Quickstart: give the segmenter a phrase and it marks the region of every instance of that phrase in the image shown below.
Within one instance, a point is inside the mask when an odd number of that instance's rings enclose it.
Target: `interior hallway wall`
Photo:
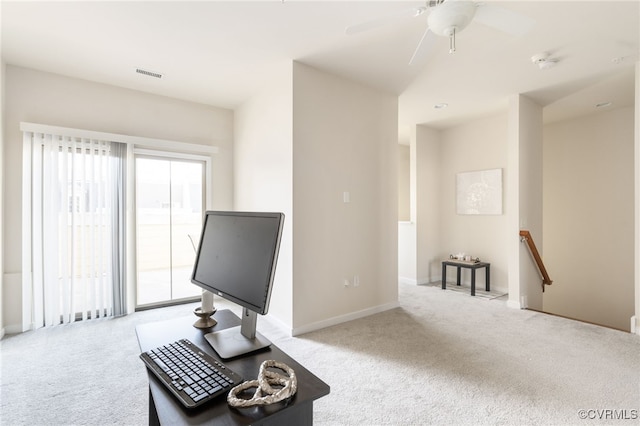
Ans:
[[[634,107],[627,107],[549,125],[544,129],[544,255],[545,263],[554,283],[545,290],[543,302],[544,311],[629,331],[631,318],[634,312]]]
[[[440,186],[441,196],[438,205],[441,226],[440,247],[436,261],[446,258],[451,254],[462,252],[491,263],[491,288],[506,293],[508,289],[508,253],[506,236],[507,228],[507,213],[506,204],[508,197],[513,196],[506,189],[506,178],[512,171],[508,168],[507,157],[507,113],[492,116],[471,121],[462,125],[441,131]],[[499,215],[459,215],[456,210],[456,174],[462,172],[477,171],[489,169],[503,169],[503,213]],[[470,282],[470,270],[463,270],[463,280]],[[484,274],[478,273],[477,280],[481,286],[484,282]]]
[[[410,219],[410,147],[406,145],[398,144],[398,220],[406,222],[411,220]]]
[[[415,142],[412,146],[416,164],[414,185],[415,189],[412,194],[413,205],[412,214],[415,222],[416,248],[416,281],[419,285],[440,279],[441,273],[442,248],[443,236],[449,235],[443,225],[441,208],[443,195],[442,188],[443,171],[442,167],[443,159],[442,155],[443,149],[442,145],[441,132],[428,126],[418,125],[415,131]]]
[[[5,83],[6,65],[4,61],[0,61],[0,242],[5,241],[3,240],[4,218],[3,220],[4,210],[4,151],[5,139],[4,130],[5,102]],[[4,275],[4,244],[0,243],[0,339],[4,336],[5,332],[4,325],[3,311]]]
[[[411,155],[415,150],[415,132],[413,132],[411,139],[410,145],[398,145],[398,216],[398,280],[400,283],[413,284],[417,284],[417,271],[416,254],[417,248],[415,218],[412,218],[412,207],[414,203],[414,186],[416,185],[411,183],[415,181],[415,154]]]
[[[240,209],[268,209],[286,212],[285,227],[271,303],[270,314],[296,335],[397,306],[397,229],[398,206],[397,97],[378,91],[293,61],[283,69],[279,78],[236,110],[236,145],[234,150],[235,188],[235,208]]]
[[[635,199],[634,221],[635,227],[634,247],[635,259],[634,275],[635,301],[635,314],[632,319],[631,330],[640,336],[640,57],[635,64],[635,91],[634,104],[635,108],[634,131],[634,175],[635,189],[634,193]]]
[[[401,281],[414,284],[422,284],[441,280],[442,274],[441,261],[451,254],[463,252],[491,263],[491,288],[506,293],[508,289],[508,260],[506,244],[507,214],[505,206],[509,195],[506,190],[507,162],[507,114],[498,114],[493,116],[477,119],[464,124],[441,130],[418,125],[410,138],[411,158],[411,223],[400,223],[400,246],[399,250]],[[476,171],[489,169],[503,169],[503,213],[499,215],[458,215],[456,208],[456,174],[461,172]],[[462,282],[470,283],[470,270],[462,270]],[[477,278],[479,286],[484,284],[484,274],[480,273]],[[448,276],[448,280],[456,279],[452,268]]]
[[[507,176],[509,199],[508,203],[507,244],[509,256],[509,306],[542,310],[542,280],[534,258],[526,243],[521,242],[519,230],[528,230],[538,250],[543,258],[543,218],[542,209],[543,191],[542,148],[543,108],[524,95],[519,94],[511,97],[509,103],[509,147],[508,152],[510,170],[517,171]]]
[[[398,242],[398,202],[397,183],[398,103],[397,96],[367,87],[359,83],[332,75],[300,63],[294,63],[293,90],[293,145],[294,242],[293,291],[294,333],[299,333],[356,317],[397,306],[398,278],[397,248]]]
[[[288,62],[281,70],[281,74],[262,91],[256,94],[235,111],[234,174],[234,209],[244,211],[269,211],[284,212],[285,219],[269,310],[269,314],[277,319],[290,329],[293,322],[293,283],[292,279],[293,263],[293,224],[295,219],[293,212],[293,123],[292,64]]]

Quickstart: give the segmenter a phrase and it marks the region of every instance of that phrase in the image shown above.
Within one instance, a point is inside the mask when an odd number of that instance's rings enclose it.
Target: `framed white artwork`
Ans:
[[[463,215],[502,215],[502,169],[491,169],[487,170],[457,173],[456,177],[457,213]]]

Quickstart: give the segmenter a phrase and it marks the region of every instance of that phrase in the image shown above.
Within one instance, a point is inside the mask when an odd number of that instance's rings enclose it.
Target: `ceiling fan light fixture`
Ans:
[[[543,70],[554,67],[557,63],[557,60],[549,58],[549,54],[545,52],[531,56],[531,60],[533,63],[538,65],[539,69]]]
[[[428,23],[429,27],[434,34],[446,37],[450,37],[457,33],[461,32],[471,21],[475,15],[476,7],[472,1],[448,1],[437,6],[432,9],[428,18]]]
[[[553,60],[546,60],[538,63],[538,67],[542,70],[551,68],[555,66],[557,62]]]

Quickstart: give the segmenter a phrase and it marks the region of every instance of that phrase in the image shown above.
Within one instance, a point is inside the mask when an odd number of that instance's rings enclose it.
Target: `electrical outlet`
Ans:
[[[358,287],[360,284],[360,282],[359,275],[355,275],[353,279],[353,283],[354,287]]]

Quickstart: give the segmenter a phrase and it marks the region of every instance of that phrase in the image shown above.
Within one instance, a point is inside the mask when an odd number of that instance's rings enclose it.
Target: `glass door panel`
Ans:
[[[185,298],[198,297],[202,291],[190,282],[190,277],[202,221],[204,202],[204,163],[195,161],[176,160],[159,157],[137,156],[136,161],[136,223],[137,269],[137,305],[161,304]]]
[[[186,162],[172,162],[171,176],[172,210],[172,281],[173,299],[197,296],[201,295],[201,289],[192,284],[190,280],[202,225],[203,212],[203,178],[204,168],[202,163]]]

